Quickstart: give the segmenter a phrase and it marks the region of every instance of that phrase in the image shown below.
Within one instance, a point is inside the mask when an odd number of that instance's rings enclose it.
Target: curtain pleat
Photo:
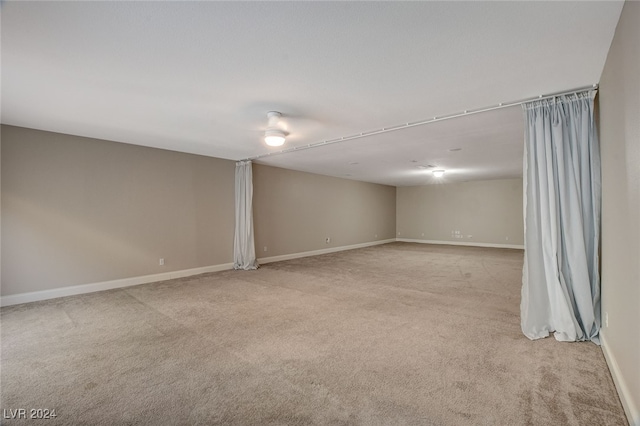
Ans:
[[[525,116],[524,197],[525,247],[521,309],[521,324],[523,333],[531,339],[543,338],[554,332],[557,340],[564,341],[590,340],[599,343],[600,316],[599,244],[601,188],[599,147],[593,112],[595,90],[587,92],[545,100],[534,101],[523,105]]]

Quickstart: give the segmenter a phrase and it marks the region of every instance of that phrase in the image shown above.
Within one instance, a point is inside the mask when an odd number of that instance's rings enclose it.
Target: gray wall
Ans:
[[[524,245],[523,210],[523,196],[522,179],[507,179],[501,180],[478,181],[459,183],[397,188],[397,238],[442,241],[451,241],[461,243],[480,243],[518,245]],[[454,238],[451,231],[459,231],[463,238]]]
[[[255,164],[253,168],[254,184],[254,219],[256,250],[258,258],[331,248],[394,238],[396,218],[395,213],[396,187],[366,183]],[[324,243],[327,236],[332,240],[329,244]]]
[[[602,172],[602,313],[608,313],[609,325],[601,331],[605,348],[617,365],[611,366],[618,369],[618,379],[624,388],[627,407],[635,413],[635,424],[640,426],[640,329],[640,101],[640,3],[627,1],[624,6],[601,79],[599,98]]]
[[[2,296],[227,263],[233,262],[234,196],[234,162],[225,160],[3,125],[2,130],[2,201]],[[160,257],[165,258],[165,266],[159,266]]]

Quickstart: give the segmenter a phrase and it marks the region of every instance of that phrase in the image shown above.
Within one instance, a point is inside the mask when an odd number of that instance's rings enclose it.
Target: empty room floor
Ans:
[[[228,271],[10,307],[1,309],[1,403],[4,414],[19,408],[54,410],[57,416],[46,425],[197,424],[254,425],[627,425],[624,414],[600,348],[592,343],[560,343],[551,338],[530,342],[520,331],[519,310],[523,252],[519,250],[399,243],[389,244],[269,264],[256,271]],[[26,424],[25,420],[3,419],[3,424]]]

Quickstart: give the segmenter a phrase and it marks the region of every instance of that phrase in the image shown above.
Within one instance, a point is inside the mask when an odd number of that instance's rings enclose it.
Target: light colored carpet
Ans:
[[[57,418],[37,424],[134,425],[196,424],[259,425],[626,425],[626,420],[600,348],[592,343],[560,343],[551,338],[532,343],[520,332],[519,315],[522,251],[512,250],[394,243],[380,246],[265,265],[257,271],[229,271],[1,309],[1,409],[32,408],[56,409]],[[26,424],[25,420],[3,420],[4,424]]]

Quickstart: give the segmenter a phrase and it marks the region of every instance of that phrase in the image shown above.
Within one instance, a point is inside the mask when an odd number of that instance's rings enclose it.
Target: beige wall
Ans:
[[[633,414],[634,418],[631,424],[640,425],[640,211],[640,3],[627,1],[624,6],[608,56],[601,80],[599,98],[602,172],[602,313],[608,313],[609,325],[602,330],[604,345],[615,364],[610,363],[618,382],[629,415]]]
[[[507,179],[503,180],[475,181],[471,182],[397,188],[397,237],[399,238],[467,243],[478,243],[520,245],[524,244],[522,179]],[[463,238],[454,238],[451,231],[459,231]]]
[[[225,160],[9,126],[2,126],[2,201],[2,296],[227,263],[233,262],[234,196],[234,162]],[[165,266],[159,266],[159,258],[165,258]]]
[[[225,160],[11,126],[2,126],[1,165],[2,249],[1,294],[5,296],[229,263],[233,261],[234,201],[234,162]],[[394,238],[395,228],[395,188],[287,170],[255,164],[254,169],[254,216],[258,257],[267,257],[350,245]],[[165,259],[165,266],[158,265],[160,257]]]
[[[254,182],[254,219],[256,250],[258,258],[331,248],[394,238],[395,226],[395,187],[366,183],[254,164],[253,170]],[[324,243],[327,237],[331,238],[330,244]]]

